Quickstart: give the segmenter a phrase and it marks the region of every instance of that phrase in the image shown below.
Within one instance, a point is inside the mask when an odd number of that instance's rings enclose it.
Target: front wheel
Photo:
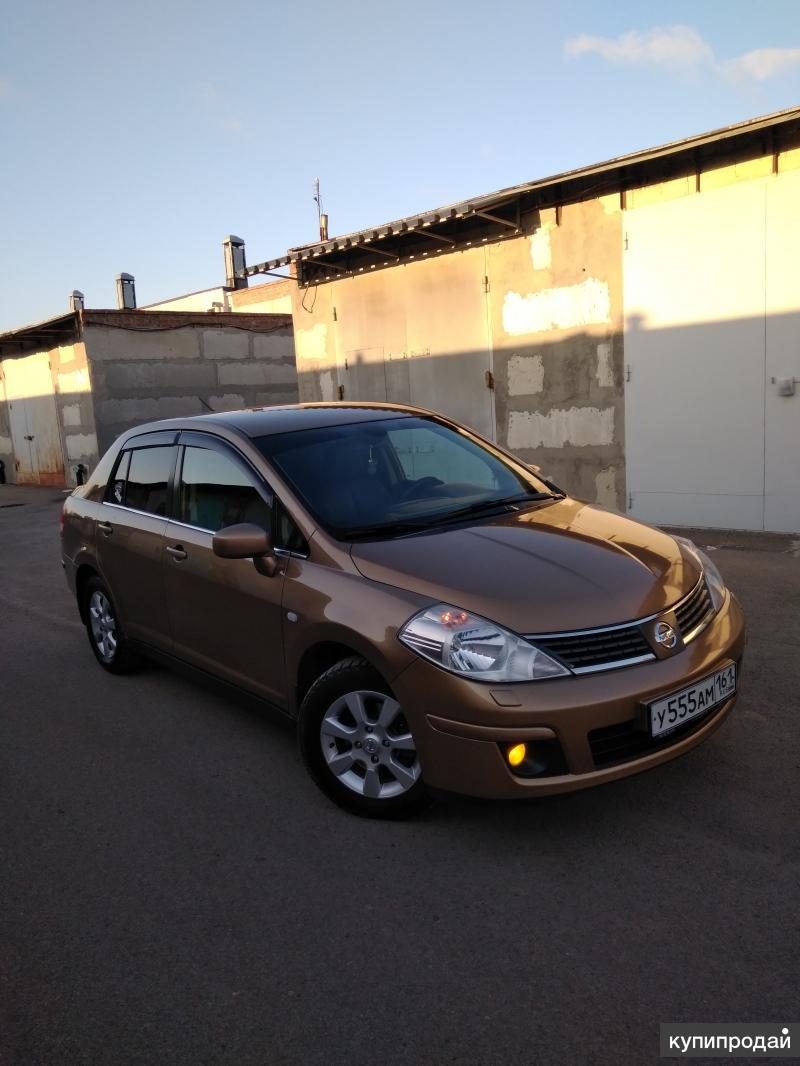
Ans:
[[[379,674],[364,659],[353,657],[335,664],[311,686],[302,703],[298,724],[300,750],[309,773],[324,792],[339,805],[356,814],[379,818],[401,818],[416,814],[430,804],[431,800],[422,780],[419,759],[411,730],[402,709]]]

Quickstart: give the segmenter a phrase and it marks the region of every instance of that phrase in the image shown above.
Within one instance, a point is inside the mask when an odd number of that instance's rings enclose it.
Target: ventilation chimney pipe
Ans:
[[[126,273],[121,273],[117,276],[116,283],[117,307],[121,310],[131,310],[136,309],[135,278],[131,275]]]
[[[237,236],[228,235],[223,242],[226,279],[225,287],[229,289],[242,289],[248,287],[248,278],[243,275],[246,267],[245,252],[245,242]]]
[[[328,235],[328,217],[327,213],[321,213],[319,218],[320,228],[320,239],[326,242],[329,238]]]
[[[84,308],[84,294],[76,289],[70,294],[69,301],[69,309],[72,311],[82,311]]]

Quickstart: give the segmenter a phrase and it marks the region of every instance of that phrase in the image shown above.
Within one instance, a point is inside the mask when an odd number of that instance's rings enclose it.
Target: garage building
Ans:
[[[288,251],[285,255],[245,269],[243,278],[287,269],[295,275],[292,308],[301,400],[390,400],[438,408],[534,462],[577,496],[607,504],[656,523],[800,532],[800,288],[800,109],[794,109]]]
[[[149,420],[238,408],[297,402],[297,386],[291,315],[274,313],[120,310],[91,310],[78,307],[66,314],[0,336],[0,474],[7,482],[60,486],[77,484],[121,431]]]

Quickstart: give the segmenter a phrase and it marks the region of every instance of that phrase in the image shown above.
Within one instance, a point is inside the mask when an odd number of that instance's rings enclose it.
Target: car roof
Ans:
[[[159,429],[210,429],[215,426],[227,427],[252,438],[281,433],[358,423],[431,414],[427,411],[406,406],[381,403],[335,403],[331,402],[264,407],[165,420],[137,427],[137,432]]]

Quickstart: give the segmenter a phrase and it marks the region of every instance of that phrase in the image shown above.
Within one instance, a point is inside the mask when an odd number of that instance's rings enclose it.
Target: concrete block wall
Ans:
[[[564,206],[557,219],[555,209],[533,213],[523,220],[524,234],[519,237],[318,285],[312,300],[302,288],[295,291],[293,309],[301,399],[334,400],[343,388],[344,399],[406,402],[440,411],[507,447],[528,462],[537,463],[572,495],[623,510],[625,502],[623,353],[622,226],[618,196]]]
[[[101,455],[120,433],[140,423],[171,417],[197,415],[252,406],[267,406],[297,402],[298,391],[291,318],[284,315],[264,316],[210,315],[208,325],[188,325],[175,328],[148,328],[122,328],[103,322],[95,311],[83,330],[89,364],[99,447]]]
[[[498,441],[528,461],[536,463],[574,496],[624,510],[625,486],[623,350],[622,219],[618,195],[564,206],[557,215],[555,209],[543,210],[528,221],[526,236],[488,247],[487,258]]]
[[[98,460],[98,446],[87,357],[84,343],[76,342],[53,349],[49,354],[64,461],[65,479],[69,485],[77,485],[77,467],[82,464],[89,473]]]

